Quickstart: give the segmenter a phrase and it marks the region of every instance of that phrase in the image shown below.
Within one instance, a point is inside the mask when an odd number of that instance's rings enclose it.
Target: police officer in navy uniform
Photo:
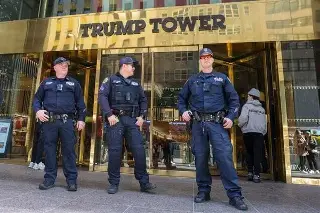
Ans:
[[[209,170],[208,161],[210,149],[209,140],[213,150],[213,155],[220,171],[222,182],[229,198],[229,204],[241,210],[248,210],[247,205],[243,202],[243,198],[241,193],[241,189],[238,184],[238,177],[233,163],[232,154],[232,145],[227,130],[233,126],[233,120],[238,116],[239,102],[239,97],[233,86],[227,76],[221,73],[214,71],[212,65],[214,61],[212,50],[205,48],[200,51],[200,63],[202,67],[202,71],[190,77],[181,90],[178,97],[178,109],[182,116],[183,120],[188,121],[192,120],[192,151],[195,156],[196,175],[196,179],[198,186],[198,193],[194,200],[197,203],[199,203],[210,200],[210,195],[212,180]]]
[[[77,175],[75,146],[76,142],[75,124],[78,131],[83,129],[85,125],[86,108],[80,84],[74,79],[67,76],[70,63],[67,59],[60,57],[54,61],[54,69],[56,73],[56,77],[49,77],[42,82],[35,95],[33,105],[34,110],[36,113],[36,117],[43,122],[43,134],[44,142],[45,162],[46,164],[45,169],[44,182],[38,186],[40,190],[46,190],[54,187],[57,174],[57,168],[56,155],[58,138],[60,137],[63,160],[63,171],[66,178],[67,186],[67,191],[77,191]],[[77,123],[75,123],[76,116],[77,114]]]
[[[114,194],[118,191],[118,187],[120,180],[120,171],[123,138],[125,138],[130,150],[132,151],[134,160],[134,170],[135,178],[140,182],[140,188],[142,192],[147,192],[157,187],[149,181],[149,176],[146,169],[146,158],[142,135],[139,128],[142,126],[147,112],[147,100],[143,90],[139,83],[133,78],[135,68],[134,66],[135,60],[130,57],[125,57],[120,59],[119,65],[120,71],[108,78],[104,79],[99,91],[99,102],[104,115],[106,116],[106,131],[108,146],[108,154],[109,158],[108,165],[109,184],[108,191],[109,194]]]

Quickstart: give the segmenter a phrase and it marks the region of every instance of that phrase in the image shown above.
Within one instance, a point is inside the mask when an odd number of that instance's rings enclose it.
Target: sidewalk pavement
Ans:
[[[211,193],[212,201],[201,204],[194,204],[193,197],[197,192],[195,179],[183,178],[154,176],[150,176],[151,182],[156,184],[158,187],[153,194],[143,193],[139,192],[139,185],[132,175],[128,175],[122,174],[121,182],[119,192],[113,196],[106,193],[107,183],[107,174],[100,172],[91,172],[79,170],[78,187],[78,192],[68,192],[65,187],[66,185],[62,170],[63,169],[59,168],[58,177],[55,188],[45,191],[38,190],[38,186],[43,180],[43,171],[30,169],[25,166],[4,164],[0,164],[0,192],[1,196],[0,213],[36,213],[41,212],[60,213],[77,213],[81,212],[100,213],[154,213],[171,212],[176,213],[199,212],[241,212],[229,206],[227,197],[219,177],[213,177],[213,188]],[[243,193],[245,200],[249,207],[249,212],[272,213],[281,213],[283,212],[294,213],[320,212],[320,187],[316,186],[298,185],[294,185],[269,181],[263,181],[260,185],[241,179],[240,183],[243,188]]]

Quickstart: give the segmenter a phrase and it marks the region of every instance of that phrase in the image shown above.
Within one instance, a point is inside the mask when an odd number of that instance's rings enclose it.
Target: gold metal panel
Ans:
[[[312,0],[312,7],[313,11],[312,12],[313,16],[312,19],[314,31],[314,37],[319,38],[320,36],[320,20],[317,21],[317,10],[319,13],[320,9],[320,1],[314,0]],[[319,20],[319,16],[318,14],[318,18]]]
[[[93,171],[94,169],[94,161],[95,147],[97,127],[97,116],[99,115],[98,108],[98,95],[100,83],[100,74],[101,54],[101,50],[98,50],[97,53],[97,62],[95,80],[94,99],[93,111],[92,126],[91,147],[90,145],[90,154],[89,171]]]
[[[280,140],[282,145],[282,152],[284,155],[284,162],[282,162],[285,167],[285,179],[287,183],[291,183],[292,179],[291,168],[290,156],[289,143],[289,135],[287,119],[287,111],[286,102],[285,95],[286,97],[285,86],[284,73],[282,63],[282,55],[281,42],[276,42],[277,59],[278,65],[278,77],[277,75],[278,85],[279,90],[277,93],[279,96],[280,104],[280,108],[281,112],[277,115],[281,116],[282,132]]]
[[[152,52],[158,53],[163,52],[176,52],[193,51],[199,51],[199,47],[197,46],[174,46],[170,47],[152,47],[149,49],[151,53]]]
[[[150,147],[148,151],[149,151],[149,168],[153,168],[153,163],[152,158],[153,160],[153,147],[154,123],[154,102],[155,94],[154,96],[155,86],[155,67],[154,58],[154,54],[152,51],[151,56],[151,62],[152,66],[151,75],[151,102],[150,104],[151,108],[150,125],[149,132],[150,130],[149,147]]]
[[[124,54],[141,53],[148,53],[149,51],[149,49],[147,48],[125,48],[123,49],[103,49],[102,51],[102,55],[111,54],[117,55],[118,54]]]
[[[84,127],[84,128],[81,132],[80,142],[79,155],[79,164],[84,164],[84,156],[83,158],[84,152],[85,139],[86,131],[86,127]],[[90,68],[86,68],[85,71],[85,81],[84,94],[83,92],[84,97],[84,101],[87,107],[88,105],[88,98],[89,88],[90,72],[91,72]],[[91,60],[89,56],[89,62]],[[92,134],[96,134],[95,132]],[[90,52],[89,54],[91,54]]]
[[[233,154],[233,159],[234,167],[237,168],[237,154],[236,147],[237,149],[236,142],[236,126],[233,126],[230,130],[230,135],[231,143],[233,147],[233,151],[232,156]],[[232,84],[234,85],[234,72],[233,65],[231,64],[229,65],[228,66],[228,76]],[[227,43],[227,55],[228,57],[232,57],[232,45],[231,43]]]
[[[277,41],[315,39],[320,38],[320,35],[313,29],[319,29],[319,25],[316,21],[315,14],[316,10],[309,6],[291,11],[285,11],[278,10],[276,11],[272,5],[282,0],[274,1],[234,2],[233,3],[186,6],[158,8],[154,8],[143,10],[139,10],[108,12],[70,16],[56,17],[44,19],[26,20],[0,23],[0,39],[7,42],[1,42],[0,47],[0,53],[37,52],[94,49],[135,48],[162,46],[191,45],[197,45],[205,43],[223,43],[246,42]],[[149,23],[150,19],[169,17],[186,17],[208,15],[224,14],[226,29],[199,31],[200,20],[197,20],[193,32],[187,27],[186,31],[182,31],[179,24],[177,29],[172,32],[165,32],[160,24],[159,29],[159,33],[152,33],[154,26]],[[83,38],[83,30],[80,29],[81,24],[111,22],[122,21],[124,25],[129,20],[144,20],[146,24],[145,30],[137,34],[133,34],[91,37],[91,36]],[[313,0],[313,4],[315,8],[319,7],[319,3]],[[213,21],[211,19],[208,24],[213,25]],[[171,27],[170,23],[165,26]]]
[[[295,184],[302,184],[315,185],[320,186],[320,179],[306,178],[301,178],[293,177],[292,179],[292,183]]]

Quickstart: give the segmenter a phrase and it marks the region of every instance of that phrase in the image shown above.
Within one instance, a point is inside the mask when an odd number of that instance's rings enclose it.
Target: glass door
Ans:
[[[247,100],[247,93],[252,88],[256,88],[260,90],[261,94],[260,100],[266,111],[267,116],[270,117],[269,103],[267,91],[268,89],[267,69],[265,56],[266,52],[265,43],[241,43],[229,44],[205,45],[203,46],[209,48],[213,51],[214,59],[215,57],[214,69],[227,75],[233,84],[240,98],[240,111],[241,113],[241,108]],[[235,167],[239,173],[246,174],[247,169],[246,160],[246,151],[241,130],[237,125],[237,119],[233,128],[231,129],[230,134],[234,149],[233,150],[233,156]],[[261,165],[263,173],[272,173],[272,166],[271,151],[272,149],[270,133],[270,122],[269,124],[268,133],[265,137],[264,156]]]
[[[135,59],[138,63],[135,64],[135,68],[134,77],[139,83],[143,82],[144,75],[143,74],[145,69],[149,66],[148,61],[148,48],[138,48],[136,49],[124,49],[102,50],[101,59],[100,75],[100,79],[99,86],[103,81],[103,80],[113,74],[117,73],[119,70],[119,62],[122,57],[131,57]],[[100,170],[105,171],[108,161],[108,139],[105,134],[105,125],[104,127],[105,119],[102,114],[100,109],[98,109],[97,122],[97,127],[95,151],[95,170]],[[121,161],[122,170],[125,168],[134,168],[134,162],[132,154],[129,149],[127,144],[125,140],[123,141],[122,158],[122,163]],[[146,144],[146,148],[147,154],[147,138],[146,134],[143,134],[144,138],[144,143]],[[145,93],[150,98],[150,91],[146,90]],[[148,121],[144,122],[148,124]],[[144,128],[140,129],[143,130]],[[97,102],[97,96],[96,99]]]
[[[68,75],[69,76],[75,79],[80,83],[82,90],[86,107],[87,107],[86,124],[85,128],[81,132],[77,132],[77,142],[75,147],[77,156],[77,165],[83,165],[88,166],[90,158],[90,150],[92,133],[93,111],[94,95],[96,71],[97,51],[95,50],[85,50],[81,51],[52,52],[44,53],[44,57],[42,69],[42,80],[50,76],[55,76],[55,72],[53,68],[53,62],[56,58],[60,57],[64,57],[70,60],[71,64],[70,63]],[[61,150],[58,151],[59,162],[60,166],[62,163]],[[59,148],[61,147],[59,142],[58,144]]]
[[[156,169],[156,172],[165,174],[167,170],[184,171],[195,170],[193,156],[191,152],[191,137],[189,133],[188,124],[182,120],[177,108],[177,104],[178,94],[185,83],[190,76],[199,72],[199,50],[198,46],[182,46],[184,47],[150,48],[149,58],[151,61],[151,69],[146,69],[144,75],[144,88],[151,88],[150,106],[149,113],[150,124],[148,133],[149,137],[149,153],[148,158],[150,168]]]

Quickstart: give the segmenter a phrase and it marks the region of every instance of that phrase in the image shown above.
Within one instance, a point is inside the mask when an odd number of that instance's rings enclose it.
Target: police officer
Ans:
[[[209,141],[211,143],[215,160],[219,168],[222,182],[229,198],[229,204],[241,210],[248,210],[247,205],[243,202],[243,198],[241,193],[241,189],[238,184],[238,178],[233,164],[232,155],[232,148],[227,129],[231,128],[238,113],[239,103],[239,98],[235,90],[227,76],[221,73],[214,71],[212,65],[214,61],[212,50],[205,48],[200,51],[200,63],[202,67],[202,71],[190,77],[181,90],[178,97],[178,109],[185,121],[189,121],[193,117],[192,134],[192,151],[195,156],[196,174],[196,179],[198,186],[198,193],[194,200],[197,203],[199,203],[210,200],[210,194],[212,181],[208,165],[208,159],[210,150]]]
[[[76,138],[74,126],[75,114],[77,114],[78,120],[76,124],[76,127],[78,131],[82,130],[85,125],[86,107],[84,101],[80,84],[74,79],[67,76],[70,63],[67,59],[60,57],[54,61],[54,69],[56,73],[56,77],[49,77],[42,82],[35,95],[33,105],[34,110],[36,113],[36,117],[43,122],[43,131],[45,158],[46,165],[45,168],[44,182],[38,186],[40,190],[46,190],[54,187],[55,180],[57,175],[56,153],[58,137],[60,137],[63,160],[63,169],[67,184],[67,191],[77,191],[77,179],[76,156],[74,147],[76,143]]]
[[[134,167],[135,178],[139,181],[141,191],[146,192],[156,188],[156,186],[149,182],[149,176],[146,169],[146,158],[142,135],[139,129],[143,124],[147,111],[147,100],[143,90],[137,81],[132,78],[135,69],[134,64],[135,61],[129,57],[125,57],[120,59],[119,65],[120,71],[109,78],[104,79],[99,91],[99,102],[104,115],[107,117],[106,132],[108,140],[108,157],[109,155],[108,169],[109,181],[108,194],[114,194],[118,191],[118,187],[120,180],[120,170],[123,138],[125,138],[130,150],[132,151],[135,162]]]

